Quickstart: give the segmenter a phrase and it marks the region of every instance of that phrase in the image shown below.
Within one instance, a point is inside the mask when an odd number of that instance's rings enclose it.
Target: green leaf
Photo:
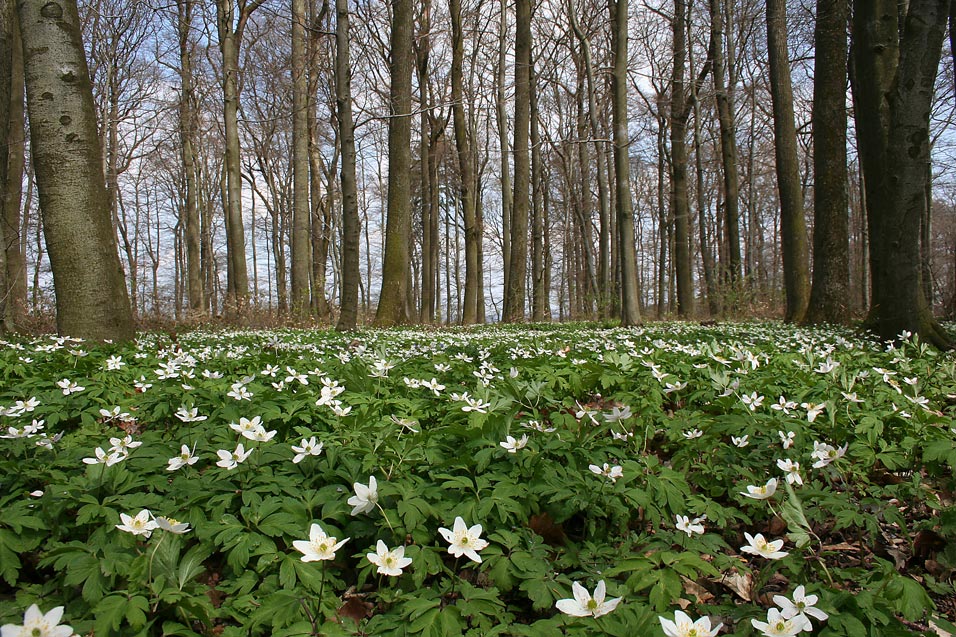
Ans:
[[[786,522],[790,531],[786,536],[799,548],[804,548],[810,544],[812,531],[803,511],[802,504],[791,484],[788,481],[785,485],[788,494],[788,498],[783,501],[781,505],[781,515]]]
[[[129,602],[128,598],[124,595],[113,594],[102,598],[94,607],[95,621],[94,620],[95,631],[98,636],[107,636],[119,629],[126,615]]]
[[[896,576],[887,587],[887,597],[893,600],[897,610],[909,621],[919,621],[927,611],[935,609],[935,605],[921,584],[908,577],[902,576]]]
[[[197,545],[192,548],[180,559],[177,578],[179,590],[183,590],[188,582],[205,571],[204,563],[212,553],[205,545]]]

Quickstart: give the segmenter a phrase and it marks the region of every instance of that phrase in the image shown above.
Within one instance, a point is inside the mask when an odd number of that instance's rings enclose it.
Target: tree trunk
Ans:
[[[510,242],[511,246],[504,303],[503,318],[504,322],[519,322],[525,319],[525,307],[530,199],[530,159],[529,146],[530,124],[530,84],[532,57],[531,52],[531,15],[532,11],[531,0],[516,0],[515,80],[514,187]]]
[[[350,21],[348,0],[336,0],[336,36],[335,83],[337,116],[341,149],[342,228],[340,314],[336,329],[340,331],[350,331],[356,328],[358,308],[358,293],[360,274],[360,225],[357,194],[356,173],[356,155],[352,109],[350,51]]]
[[[577,20],[575,7],[569,2],[568,9],[572,29],[581,46],[585,75],[587,82],[588,121],[596,158],[596,178],[598,189],[599,219],[599,229],[597,277],[597,291],[598,315],[602,320],[609,317],[611,304],[610,299],[612,295],[610,275],[610,199],[606,163],[605,142],[599,140],[601,136],[598,124],[598,110],[590,41],[581,29]]]
[[[411,229],[411,82],[414,63],[412,27],[414,15],[412,0],[392,0],[392,26],[390,38],[390,117],[388,121],[388,189],[382,285],[375,321],[377,327],[386,327],[406,323],[408,319],[406,308],[406,289],[410,271],[409,244]]]
[[[501,195],[503,282],[503,290],[509,289],[509,273],[511,258],[511,224],[513,204],[513,191],[509,158],[509,145],[506,92],[505,90],[506,62],[508,50],[507,33],[507,0],[500,0],[500,14],[498,40],[498,51],[495,80],[495,106],[500,158],[500,187]]]
[[[308,316],[311,309],[310,296],[311,244],[309,188],[309,125],[306,26],[306,0],[292,0],[291,53],[292,89],[292,144],[293,198],[291,261],[291,307],[293,316],[302,319]]]
[[[320,129],[326,126],[325,122],[320,123],[318,117],[318,96],[320,79],[325,79],[320,65],[322,43],[327,27],[328,2],[324,1],[321,9],[317,14],[315,0],[309,0],[309,7],[311,26],[307,37],[308,55],[308,91],[307,100],[309,132],[309,157],[311,228],[311,288],[312,310],[320,321],[329,321],[331,312],[326,294],[327,274],[332,218],[333,198],[330,194],[334,189],[336,167],[341,153],[337,135],[334,136],[336,149],[328,166],[324,163],[321,151]]]
[[[806,323],[848,323],[850,316],[848,200],[847,186],[848,180],[846,141],[847,128],[846,93],[847,71],[847,37],[846,32],[849,10],[846,0],[817,0],[815,31],[815,64],[812,114],[814,159],[814,202],[813,275]]]
[[[741,260],[739,217],[739,198],[738,157],[735,132],[733,96],[733,83],[728,87],[726,83],[724,56],[724,21],[720,0],[710,0],[711,34],[711,44],[715,92],[720,133],[720,147],[723,171],[725,204],[724,217],[726,225],[725,241],[727,242],[729,263],[724,265],[734,297],[739,297],[739,289],[741,274]]]
[[[715,317],[719,315],[721,310],[717,287],[717,278],[715,270],[715,263],[708,223],[708,205],[704,193],[705,188],[702,149],[702,129],[701,112],[699,96],[702,82],[695,82],[690,84],[690,96],[694,117],[693,140],[696,174],[696,197],[699,241],[702,267],[705,283],[707,303],[710,316]],[[694,55],[688,56],[691,77],[695,75],[694,62]],[[708,64],[712,64],[712,57],[708,55]]]
[[[17,5],[23,43],[25,77],[31,133],[32,156],[40,199],[45,237],[53,274],[57,305],[57,329],[62,334],[100,340],[126,341],[136,336],[131,310],[110,217],[89,74],[82,44],[76,3],[71,0],[50,0],[42,4],[28,0],[19,0]]]
[[[793,100],[787,39],[786,0],[767,0],[766,4],[770,82],[773,112],[777,182],[780,201],[781,241],[786,302],[784,320],[788,322],[799,323],[803,321],[809,300],[810,284],[807,230],[805,221],[793,105]]]
[[[538,89],[536,72],[532,65],[530,77],[530,101],[531,111],[530,130],[531,152],[532,236],[531,280],[532,284],[532,322],[543,322],[549,319],[550,313],[550,296],[545,277],[545,245],[544,230],[547,223],[543,199],[544,181],[544,168],[542,164],[537,91]]]
[[[952,341],[935,320],[922,291],[919,252],[920,217],[926,204],[925,175],[930,158],[929,123],[933,94],[949,7],[949,0],[911,0],[901,33],[897,25],[898,5],[895,0],[855,0],[852,24],[853,93],[861,161],[865,178],[866,204],[870,241],[871,305],[868,323],[882,340],[893,340],[903,331],[919,334],[922,339],[943,348],[952,347]]]
[[[180,78],[179,129],[181,147],[180,151],[183,175],[183,236],[185,247],[186,290],[190,314],[195,318],[203,313],[205,306],[201,261],[200,221],[198,203],[195,148],[198,130],[198,107],[193,84],[191,28],[194,0],[177,0],[177,28],[180,62],[179,74]]]
[[[674,15],[672,22],[673,63],[672,67],[670,128],[671,136],[671,184],[673,208],[672,213],[674,224],[674,261],[677,289],[677,312],[679,317],[685,318],[693,315],[695,311],[695,292],[693,278],[693,266],[691,253],[690,212],[687,171],[688,157],[686,146],[687,122],[689,115],[684,85],[685,62],[687,55],[687,40],[686,36],[687,10],[684,0],[675,0]]]
[[[621,320],[623,327],[641,324],[640,303],[637,277],[633,219],[630,186],[629,161],[629,140],[627,114],[627,67],[628,7],[627,0],[609,0],[612,35],[612,51],[613,61],[612,86],[613,136],[616,189],[620,271],[621,283]]]
[[[476,169],[472,137],[467,123],[464,105],[463,84],[464,39],[462,29],[461,0],[450,0],[452,37],[451,96],[454,132],[460,175],[460,196],[463,210],[465,239],[465,282],[463,314],[460,321],[465,325],[477,323],[478,287],[478,258],[480,237],[478,231],[476,208],[477,208]]]
[[[4,0],[0,5],[0,62],[0,231],[2,270],[3,323],[7,330],[16,329],[27,313],[27,280],[21,226],[22,181],[25,165],[23,53],[15,4],[12,0]]]
[[[225,155],[224,159],[225,185],[223,205],[225,216],[227,247],[227,290],[225,308],[226,316],[235,319],[241,317],[248,303],[248,275],[246,262],[244,228],[242,212],[242,178],[241,174],[238,118],[239,100],[239,54],[243,32],[250,15],[261,4],[262,0],[247,4],[246,0],[239,0],[239,13],[237,17],[234,0],[216,0],[219,46],[222,57],[223,120],[225,137]]]
[[[576,182],[572,191],[576,193],[574,200],[575,228],[578,239],[581,267],[577,268],[579,280],[576,286],[578,314],[580,318],[594,319],[595,298],[598,294],[593,252],[592,217],[592,199],[590,173],[589,148],[590,144],[585,143],[589,134],[584,104],[586,72],[576,60],[578,76],[575,94],[575,101],[577,126],[577,173],[571,182]],[[569,161],[573,157],[569,153]]]

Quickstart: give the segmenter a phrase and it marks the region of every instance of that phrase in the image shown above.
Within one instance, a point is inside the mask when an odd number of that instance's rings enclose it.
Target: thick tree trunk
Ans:
[[[793,105],[793,100],[787,39],[786,0],[767,0],[766,5],[771,97],[772,97],[777,183],[780,202],[782,255],[786,301],[784,321],[797,323],[802,322],[806,313],[810,290],[808,244],[803,202]]]
[[[846,0],[817,0],[817,14],[815,26],[815,50],[814,97],[812,111],[814,162],[814,205],[813,272],[810,299],[805,322],[839,324],[848,322],[850,318],[848,180],[846,143],[847,127],[846,94],[847,70],[847,37],[846,32],[849,10]]]
[[[623,327],[641,324],[640,303],[637,276],[633,218],[630,187],[629,154],[629,139],[627,113],[627,67],[628,7],[627,0],[609,0],[612,35],[612,54],[613,58],[612,91],[613,131],[619,249],[618,253],[621,282],[621,320]]]
[[[504,302],[503,317],[504,322],[519,322],[525,319],[525,308],[530,200],[530,158],[529,147],[530,125],[530,84],[532,57],[531,50],[531,19],[532,7],[531,0],[516,0],[515,80],[514,189],[510,239],[511,248]]]
[[[952,347],[952,342],[933,317],[922,290],[919,251],[920,217],[926,204],[925,175],[930,158],[929,137],[929,120],[935,83],[949,8],[949,0],[911,0],[901,33],[897,27],[898,6],[896,0],[855,0],[852,27],[853,92],[860,153],[865,179],[872,285],[869,324],[882,340],[896,339],[903,330],[919,334],[923,339],[940,347]]]
[[[310,296],[311,244],[309,188],[309,127],[306,24],[306,0],[292,0],[291,53],[292,93],[292,143],[293,199],[291,261],[291,307],[293,315],[300,319],[307,317],[311,309]]]
[[[406,323],[408,319],[406,304],[407,285],[410,277],[409,241],[411,230],[411,82],[414,63],[412,29],[414,14],[413,0],[392,0],[392,27],[390,39],[390,117],[388,121],[388,184],[386,229],[382,284],[375,320],[375,326],[386,327]]]
[[[89,74],[82,44],[76,2],[71,0],[50,0],[42,4],[29,0],[18,0],[17,5],[23,43],[25,77],[31,133],[31,148],[40,199],[45,237],[53,272],[57,306],[57,325],[59,333],[92,339],[122,341],[133,338],[135,334],[131,310],[110,217]]]
[[[350,331],[356,328],[358,309],[358,293],[360,274],[360,224],[357,194],[356,167],[356,156],[352,107],[349,33],[350,21],[348,0],[336,0],[336,42],[335,75],[336,108],[341,150],[341,162],[342,225],[340,313],[336,329],[340,331]]]

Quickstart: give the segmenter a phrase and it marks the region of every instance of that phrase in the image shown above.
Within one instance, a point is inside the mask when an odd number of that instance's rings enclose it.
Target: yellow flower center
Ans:
[[[587,609],[591,611],[595,610],[598,606],[597,602],[596,602],[593,598],[588,600],[587,605]]]

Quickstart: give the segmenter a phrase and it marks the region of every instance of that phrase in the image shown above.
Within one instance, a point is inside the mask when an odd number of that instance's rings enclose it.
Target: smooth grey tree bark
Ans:
[[[514,151],[514,192],[510,230],[510,259],[507,268],[507,284],[504,295],[503,321],[508,322],[522,322],[525,318],[526,285],[530,210],[530,181],[531,165],[529,144],[530,134],[530,87],[532,56],[532,38],[531,27],[532,5],[531,0],[516,0],[515,80]]]
[[[125,341],[135,337],[133,318],[110,216],[110,204],[102,168],[102,156],[97,130],[90,78],[80,34],[80,24],[75,0],[50,0],[42,3],[31,0],[17,0],[24,52],[24,66],[33,162],[40,202],[44,233],[54,279],[58,331],[63,334],[99,340]]]
[[[385,251],[383,262],[382,286],[374,323],[381,328],[407,323],[407,292],[410,275],[409,242],[411,230],[411,108],[412,74],[414,65],[413,44],[413,28],[414,8],[412,0],[392,0],[392,27],[390,39],[390,117],[388,121],[388,158],[389,162]]]
[[[341,150],[342,235],[340,293],[340,313],[336,328],[340,331],[350,331],[356,328],[358,308],[358,295],[360,275],[360,223],[358,207],[356,179],[356,156],[352,107],[349,30],[350,24],[348,0],[336,0],[336,40],[335,73],[336,108]]]
[[[252,13],[261,5],[264,0],[216,0],[219,46],[222,57],[223,120],[225,136],[223,206],[225,211],[227,248],[227,291],[225,303],[225,314],[231,318],[238,318],[243,314],[248,304],[248,274],[245,251],[245,236],[242,212],[242,176],[241,172],[238,118],[239,102],[239,55],[244,30]]]
[[[629,141],[627,113],[627,69],[628,5],[627,0],[609,0],[612,34],[613,71],[612,76],[612,106],[614,157],[618,230],[618,253],[621,283],[621,322],[625,327],[642,323],[637,275],[632,204],[631,199],[629,159]]]
[[[808,244],[794,117],[793,98],[787,38],[787,17],[785,0],[766,0],[766,7],[771,96],[772,100],[777,183],[780,201],[781,239],[785,295],[785,321],[798,323],[803,321],[809,301],[810,287]]]
[[[301,319],[307,317],[310,311],[311,230],[310,226],[311,214],[309,198],[310,191],[309,168],[309,126],[306,23],[306,0],[292,0],[291,50],[292,90],[292,127],[293,205],[291,259],[291,308],[293,316]]]

